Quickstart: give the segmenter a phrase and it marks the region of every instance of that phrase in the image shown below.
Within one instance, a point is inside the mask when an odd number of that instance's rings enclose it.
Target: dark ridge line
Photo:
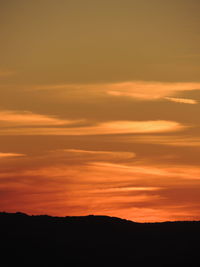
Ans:
[[[200,220],[183,220],[174,221],[150,222],[138,222],[129,220],[122,218],[112,216],[102,215],[93,215],[93,214],[82,216],[54,216],[45,214],[41,214],[35,215],[29,214],[22,212],[10,212],[0,211],[0,219],[2,215],[3,216],[17,216],[33,218],[43,218],[63,220],[72,219],[76,220],[83,219],[106,219],[111,221],[115,221],[127,223],[131,224],[150,225],[170,224],[174,224],[178,223],[185,224],[200,223]]]

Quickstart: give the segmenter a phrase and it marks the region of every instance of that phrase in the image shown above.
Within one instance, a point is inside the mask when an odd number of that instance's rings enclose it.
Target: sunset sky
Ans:
[[[6,1],[0,0],[0,211],[14,212],[19,211],[31,214],[46,214],[60,216],[97,214],[115,216],[140,222],[149,221],[184,220],[200,220],[200,15],[200,0],[95,0],[12,0]]]

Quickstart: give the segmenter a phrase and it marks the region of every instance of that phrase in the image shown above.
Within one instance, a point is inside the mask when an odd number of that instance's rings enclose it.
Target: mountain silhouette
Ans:
[[[82,217],[53,217],[45,215],[37,216],[30,216],[23,213],[10,213],[0,212],[0,261],[2,267],[7,266],[80,266],[134,266],[138,267],[143,266],[200,266],[199,246],[200,238],[200,222],[195,221],[187,222],[142,223],[138,223],[113,217],[103,216],[95,216],[91,215]]]

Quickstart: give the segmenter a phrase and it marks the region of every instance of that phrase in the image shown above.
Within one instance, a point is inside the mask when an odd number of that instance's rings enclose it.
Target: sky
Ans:
[[[57,0],[12,0],[6,1],[0,0],[0,167],[0,210],[8,212],[20,211],[30,214],[47,214],[55,216],[79,216],[91,214],[115,216],[139,222],[147,222],[179,220],[200,220],[200,50],[200,4],[198,0],[137,0],[109,0],[105,1]]]

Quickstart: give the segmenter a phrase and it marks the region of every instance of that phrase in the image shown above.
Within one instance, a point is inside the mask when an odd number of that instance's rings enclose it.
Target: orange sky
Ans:
[[[22,211],[31,214],[44,214],[64,216],[96,214],[116,216],[137,221],[199,220],[200,196],[200,42],[199,36],[200,22],[200,5],[198,1],[171,0],[113,1],[82,1],[44,0],[40,2],[34,1],[17,0],[0,3],[1,36],[0,51],[0,210],[10,212]]]

